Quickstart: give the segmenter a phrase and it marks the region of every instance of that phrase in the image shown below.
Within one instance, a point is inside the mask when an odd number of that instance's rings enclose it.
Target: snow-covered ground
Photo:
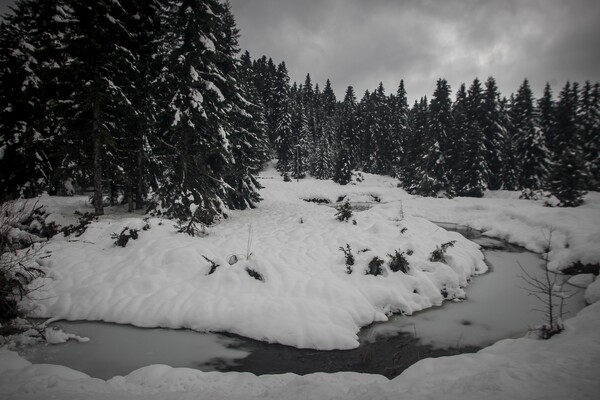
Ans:
[[[207,237],[193,238],[174,233],[172,221],[149,219],[150,230],[140,230],[140,237],[121,249],[110,236],[126,227],[140,229],[146,224],[139,216],[128,214],[106,217],[91,225],[82,237],[56,238],[44,247],[52,256],[39,260],[48,271],[44,292],[38,292],[34,310],[36,316],[70,319],[102,320],[143,326],[186,327],[199,330],[227,331],[267,341],[321,349],[356,347],[359,327],[385,319],[390,312],[410,313],[442,303],[444,296],[460,298],[471,276],[487,270],[477,245],[426,220],[469,225],[539,252],[545,247],[550,228],[552,232],[551,267],[562,268],[572,262],[596,263],[600,262],[600,194],[588,194],[585,206],[574,209],[544,208],[542,203],[515,199],[515,193],[495,192],[483,199],[417,199],[398,189],[393,179],[364,174],[365,181],[346,186],[314,180],[284,183],[272,169],[262,175],[264,201],[254,210],[231,213],[230,218],[209,229]],[[597,373],[600,363],[600,303],[594,303],[568,321],[566,331],[546,341],[528,339],[504,340],[475,354],[422,360],[391,381],[383,377],[353,373],[261,376],[244,373],[208,373],[159,365],[145,367],[128,375],[103,381],[64,367],[30,363],[9,350],[0,350],[0,396],[14,398],[211,398],[263,398],[284,399],[327,398],[528,398],[595,398],[600,390]],[[364,275],[368,262],[375,256],[387,261],[395,250],[404,251],[411,267],[407,274],[391,271],[385,263],[383,276]],[[49,218],[65,225],[71,219],[74,208],[87,209],[83,198],[57,199],[41,199],[54,214]],[[336,221],[334,207],[302,201],[317,198],[335,203],[341,196],[366,210],[353,213],[357,224]],[[453,240],[457,243],[447,251],[446,264],[428,261],[436,247]],[[340,246],[350,245],[357,262],[349,276]],[[597,279],[585,294],[589,301],[600,297]],[[221,265],[209,276],[211,265],[204,256]],[[246,269],[260,273],[262,280],[253,279]]]

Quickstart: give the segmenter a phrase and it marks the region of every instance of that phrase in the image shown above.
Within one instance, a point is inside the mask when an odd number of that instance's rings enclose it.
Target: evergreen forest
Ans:
[[[502,96],[493,77],[460,85],[454,94],[447,80],[440,78],[432,95],[409,104],[403,80],[394,92],[387,94],[382,83],[359,99],[351,85],[338,100],[328,79],[321,87],[307,73],[305,81],[291,83],[285,62],[276,63],[266,56],[254,59],[239,48],[239,32],[229,5],[221,0],[96,0],[19,0],[0,28],[0,200],[36,196],[44,192],[63,195],[89,191],[97,215],[103,214],[106,206],[120,204],[181,221],[181,230],[190,234],[227,216],[227,210],[253,207],[260,201],[258,175],[265,163],[275,158],[283,180],[290,181],[304,178],[331,179],[343,186],[351,182],[353,170],[398,177],[404,190],[420,196],[482,196],[486,190],[520,190],[528,197],[542,190],[556,196],[560,206],[579,206],[587,190],[600,190],[600,84],[567,82],[555,93],[548,83],[541,98],[535,98],[527,78],[509,97]]]

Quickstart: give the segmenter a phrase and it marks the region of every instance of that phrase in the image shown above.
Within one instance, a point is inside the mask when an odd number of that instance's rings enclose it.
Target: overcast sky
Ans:
[[[338,99],[342,97],[347,86],[353,85],[359,98],[366,89],[373,90],[381,80],[388,93],[395,91],[400,80],[404,78],[410,100],[424,95],[431,96],[438,77],[446,77],[455,92],[462,81],[468,84],[476,77],[484,80],[491,75],[496,78],[503,94],[507,95],[516,91],[523,78],[528,77],[538,96],[546,81],[551,81],[556,96],[566,80],[600,82],[600,1],[596,0],[229,0],[241,32],[240,45],[256,58],[264,54],[273,58],[276,62],[285,61],[293,81],[302,82],[307,72],[321,86],[330,77]],[[0,0],[0,6],[4,11],[11,0]]]

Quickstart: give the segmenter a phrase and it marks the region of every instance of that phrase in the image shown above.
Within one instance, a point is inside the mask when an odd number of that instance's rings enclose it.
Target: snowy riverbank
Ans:
[[[146,222],[138,215],[119,213],[92,223],[81,237],[55,237],[44,249],[53,255],[40,261],[47,272],[44,292],[36,292],[35,315],[53,318],[102,320],[146,326],[185,327],[200,330],[227,331],[267,341],[320,349],[356,347],[359,327],[386,319],[389,312],[409,313],[442,303],[444,297],[460,297],[471,276],[487,270],[478,247],[458,234],[446,231],[425,220],[462,223],[541,252],[550,221],[555,230],[550,262],[558,269],[573,261],[599,263],[600,195],[589,194],[585,206],[574,209],[543,208],[542,203],[515,199],[515,193],[495,192],[482,199],[428,199],[411,197],[397,187],[393,179],[369,175],[356,185],[341,186],[325,181],[308,180],[284,183],[271,169],[262,175],[264,201],[254,210],[232,213],[230,218],[209,229],[207,237],[193,238],[174,232],[172,221],[149,218],[150,230],[142,230]],[[595,303],[567,322],[565,331],[547,341],[528,339],[504,340],[475,354],[422,360],[391,381],[381,376],[351,373],[260,376],[244,373],[205,373],[194,370],[156,365],[142,368],[126,376],[103,381],[61,366],[33,365],[9,350],[0,350],[0,394],[12,398],[35,398],[55,396],[59,398],[271,398],[275,399],[334,398],[503,398],[584,398],[600,391],[595,374],[600,366],[600,303]],[[42,198],[50,219],[62,225],[76,221],[73,210],[86,211],[85,198]],[[370,261],[376,256],[387,262],[395,250],[403,251],[411,266],[407,273],[391,271],[386,263],[380,276],[364,275]],[[356,223],[336,221],[332,202],[348,200],[363,211],[354,211]],[[139,239],[130,241],[125,248],[115,246],[111,236],[126,227],[140,229]],[[446,264],[428,261],[432,251],[448,241],[457,241],[447,252]],[[355,258],[352,274],[347,274],[344,255],[338,248],[349,244]],[[598,298],[598,279],[588,289],[588,301]],[[328,200],[329,206],[303,201],[314,199]],[[205,256],[220,266],[210,275],[211,264]],[[262,280],[253,278],[247,269],[259,274]]]

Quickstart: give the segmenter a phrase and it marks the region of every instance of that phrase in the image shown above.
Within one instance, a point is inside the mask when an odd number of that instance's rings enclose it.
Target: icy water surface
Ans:
[[[23,356],[34,363],[44,363],[64,365],[98,378],[107,379],[117,375],[125,375],[141,367],[153,364],[165,364],[174,367],[186,367],[209,371],[225,368],[229,364],[248,355],[247,351],[231,348],[239,342],[235,339],[216,334],[205,334],[187,330],[157,329],[149,329],[99,322],[75,322],[61,321],[53,324],[67,332],[90,338],[90,342],[82,343],[72,341],[57,345],[41,345],[29,348]]]

